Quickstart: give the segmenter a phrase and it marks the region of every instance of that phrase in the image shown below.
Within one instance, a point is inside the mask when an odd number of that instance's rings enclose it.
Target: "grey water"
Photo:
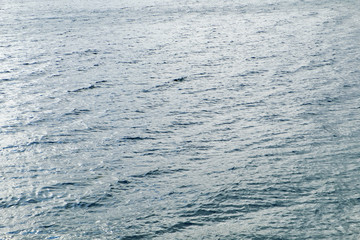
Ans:
[[[147,0],[129,1],[121,0],[95,1],[79,0],[2,0],[0,6],[0,239],[337,239],[360,239],[360,4],[354,0]]]

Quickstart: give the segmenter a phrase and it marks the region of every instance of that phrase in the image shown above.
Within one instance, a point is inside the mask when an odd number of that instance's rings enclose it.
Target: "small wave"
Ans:
[[[257,60],[261,60],[271,58],[275,58],[279,56],[275,55],[269,55],[267,56],[253,56],[249,58],[245,59],[248,61]],[[260,33],[264,32],[262,31],[258,32]]]
[[[90,86],[85,87],[74,90],[69,90],[68,92],[76,93],[85,91],[94,89],[99,88],[101,88],[101,84],[108,82],[105,80],[99,80],[101,81],[96,81],[95,84],[91,84]]]
[[[91,111],[88,109],[73,109],[72,111],[64,114],[64,116],[67,116],[76,115],[76,116],[84,113],[88,113]]]
[[[116,63],[121,64],[119,63],[123,64],[137,64],[141,62],[141,60],[133,60],[131,61],[121,61]]]
[[[150,140],[155,140],[155,138],[149,137],[133,136],[126,136],[117,141],[120,142],[133,142],[137,141]]]
[[[149,171],[143,174],[133,175],[131,176],[134,178],[145,178],[149,177],[151,178],[156,177],[162,175],[168,174],[172,174],[181,172],[188,171],[188,170],[180,168],[181,169],[157,169]]]
[[[15,207],[32,204],[37,203],[40,201],[38,200],[30,197],[24,196],[20,196],[22,197],[13,197],[8,200],[2,199],[0,199],[0,208],[4,208],[2,209],[8,208]]]
[[[320,62],[311,61],[308,65],[301,66],[294,71],[292,72],[295,73],[303,71],[308,71],[315,70],[315,69],[324,67],[334,65],[336,61],[333,59],[327,59],[329,60],[324,60]]]
[[[65,188],[69,186],[85,186],[83,182],[79,183],[81,182],[62,182],[58,183],[48,186],[43,187],[42,190],[53,190]]]
[[[26,62],[21,65],[27,66],[36,65],[44,63],[46,63],[46,61],[37,61],[33,62]]]
[[[265,73],[269,71],[270,70],[249,70],[251,71],[247,71],[243,73],[237,75],[235,76],[242,77],[247,77],[256,75],[260,75]]]
[[[114,183],[112,183],[110,184],[109,193],[116,193],[124,191],[132,188],[136,186],[136,182],[134,185],[131,181],[127,180],[119,180]]]
[[[186,122],[174,121],[170,124],[172,125],[169,125],[170,128],[178,126],[183,127],[185,127],[193,125],[202,125],[205,123],[203,122]]]
[[[188,159],[190,160],[188,161],[205,161],[209,159],[210,158],[202,157],[192,157]]]
[[[68,209],[81,208],[86,208],[100,207],[104,205],[96,201],[94,202],[78,201],[80,202],[69,202],[62,206],[63,207],[57,207],[60,208]]]
[[[51,137],[43,137],[42,139],[30,141],[25,143],[21,143],[17,145],[9,145],[2,147],[2,150],[9,150],[13,152],[23,152],[30,148],[31,147],[38,145],[51,145],[64,144],[73,143],[73,141],[65,139],[59,140],[51,140]]]
[[[93,89],[100,87],[98,86],[97,86],[93,84],[87,87],[85,87],[78,89],[70,91],[68,92],[76,92],[74,93],[79,92],[80,92]]]
[[[124,240],[137,240],[144,239],[148,239],[152,236],[149,234],[133,234],[135,235],[124,236],[119,239]]]
[[[171,81],[178,82],[182,82],[186,80],[188,78],[186,77],[179,77],[181,78],[176,78]]]
[[[0,198],[0,208],[6,208],[23,206],[28,205],[37,204],[48,201],[52,199],[59,198],[64,198],[66,194],[64,190],[70,187],[75,188],[83,187],[88,184],[81,182],[63,182],[47,186],[45,186],[35,191],[20,194],[19,196],[10,196],[7,198]]]
[[[183,212],[180,216],[180,217],[184,217],[188,218],[208,216],[217,214],[221,214],[223,212],[220,209],[220,208],[207,209],[203,208],[198,208],[200,209],[191,210]]]
[[[174,224],[170,226],[165,228],[165,229],[158,231],[155,232],[156,235],[161,235],[167,233],[173,233],[178,232],[190,227],[197,226],[203,226],[203,224],[202,223],[198,223],[194,221],[183,221]]]
[[[189,78],[185,76],[183,77],[175,78],[162,84],[156,85],[156,86],[149,89],[146,89],[142,90],[142,92],[147,93],[159,91],[163,91],[168,89],[174,86],[179,83],[181,83],[188,79]]]
[[[101,52],[97,49],[86,49],[88,50],[80,51],[76,51],[64,53],[65,56],[78,55],[96,55],[100,53]]]

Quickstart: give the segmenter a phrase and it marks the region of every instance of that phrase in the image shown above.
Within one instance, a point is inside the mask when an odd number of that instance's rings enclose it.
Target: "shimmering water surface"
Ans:
[[[164,0],[135,1],[113,0],[104,1],[70,0],[1,0],[0,8],[0,239],[360,239],[360,4],[354,0]]]

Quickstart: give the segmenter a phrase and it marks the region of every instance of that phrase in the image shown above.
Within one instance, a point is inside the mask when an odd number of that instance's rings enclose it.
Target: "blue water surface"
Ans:
[[[130,1],[118,0],[99,1],[75,0],[54,1],[46,0],[2,0],[0,9],[0,239],[297,239],[359,239],[360,235],[360,28],[360,6],[356,0],[243,0]]]

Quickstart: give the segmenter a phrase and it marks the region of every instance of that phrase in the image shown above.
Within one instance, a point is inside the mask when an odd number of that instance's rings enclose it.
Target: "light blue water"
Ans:
[[[360,239],[360,67],[360,8],[357,1],[273,0],[218,1],[200,0],[176,1],[138,1],[134,3],[120,0],[96,1],[2,0],[0,7],[0,239]]]

